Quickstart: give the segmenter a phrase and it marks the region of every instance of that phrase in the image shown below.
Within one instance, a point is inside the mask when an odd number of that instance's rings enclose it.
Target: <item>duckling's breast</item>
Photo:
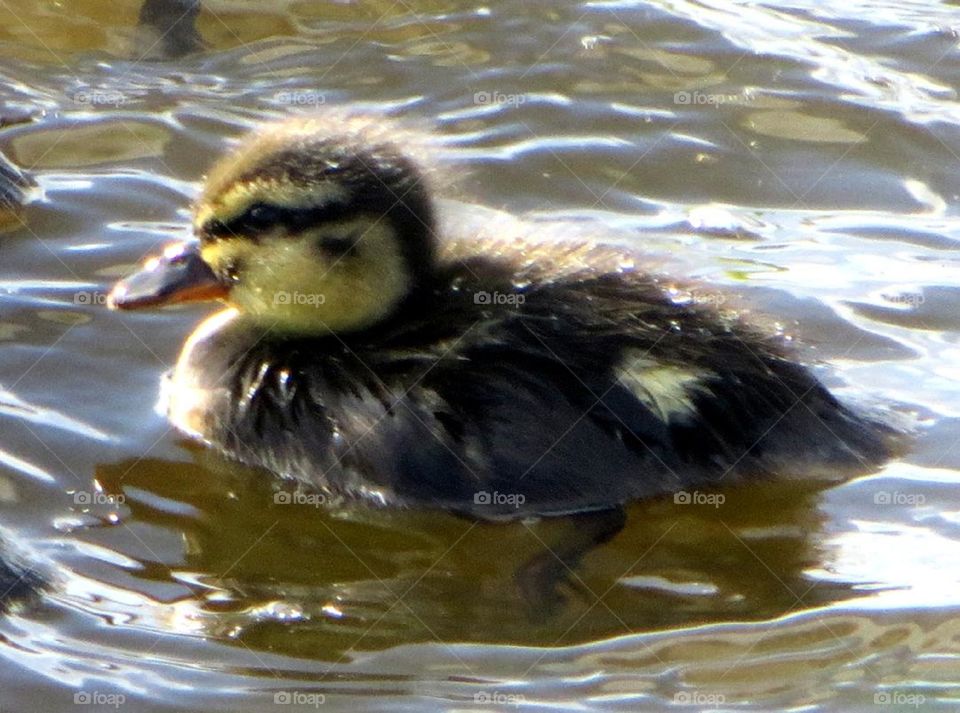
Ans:
[[[227,426],[224,422],[224,414],[228,413],[233,391],[233,374],[237,354],[244,354],[254,342],[253,332],[240,328],[238,311],[231,308],[217,313],[200,324],[185,342],[175,367],[165,378],[158,407],[175,427],[188,436],[210,443],[218,441],[221,433]]]
[[[387,483],[375,467],[361,468],[351,456],[358,432],[365,432],[384,415],[383,399],[371,392],[377,388],[364,383],[365,371],[355,363],[345,367],[342,354],[335,354],[335,341],[279,339],[232,308],[209,317],[188,338],[173,370],[165,379],[160,407],[174,427],[187,436],[200,441],[235,460],[272,471],[282,477],[304,480],[334,496],[358,497],[385,504],[393,499]],[[345,440],[340,429],[349,429],[354,436]]]

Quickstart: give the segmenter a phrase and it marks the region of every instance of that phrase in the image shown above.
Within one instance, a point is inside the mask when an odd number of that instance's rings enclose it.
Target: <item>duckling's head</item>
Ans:
[[[359,331],[384,319],[428,279],[434,265],[435,245],[433,211],[423,172],[398,146],[398,137],[390,127],[361,118],[339,118],[335,127],[330,119],[300,118],[271,126],[248,137],[212,170],[194,209],[193,228],[199,240],[199,252],[187,250],[151,266],[150,273],[169,272],[175,287],[154,274],[152,282],[137,282],[143,272],[123,282],[113,292],[113,304],[123,309],[216,295],[266,329],[293,334]]]

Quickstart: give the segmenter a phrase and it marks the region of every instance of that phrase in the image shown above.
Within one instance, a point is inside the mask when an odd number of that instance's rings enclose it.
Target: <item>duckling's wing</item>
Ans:
[[[572,385],[555,370],[532,368],[516,356],[510,361],[473,362],[468,373],[452,374],[434,373],[408,395],[417,423],[408,422],[409,432],[380,433],[380,443],[396,450],[403,466],[396,471],[396,491],[404,500],[433,503],[482,517],[496,517],[581,511],[606,508],[632,499],[670,492],[680,484],[670,452],[663,448],[667,434],[663,424],[651,413],[633,413],[634,428],[642,432],[652,447],[641,453],[625,446],[619,431],[595,416],[594,411],[606,408],[583,384]]]
[[[417,402],[435,404],[428,411],[437,419],[432,433],[443,433],[449,448],[457,453],[458,466],[431,474],[428,462],[401,484],[419,499],[433,491],[450,502],[464,501],[472,493],[501,493],[504,504],[520,501],[528,512],[551,512],[592,509],[697,486],[770,475],[837,477],[871,469],[890,455],[890,429],[861,417],[839,402],[809,369],[789,359],[777,342],[713,312],[673,304],[657,292],[617,278],[546,287],[461,353],[462,360],[449,368],[439,364],[421,384],[430,394],[411,394]]]
[[[351,364],[338,369],[328,360],[323,367],[255,369],[264,360],[252,358],[248,391],[257,395],[228,419],[232,425],[222,444],[231,455],[289,477],[305,480],[333,494],[384,505],[435,506],[489,518],[603,509],[634,499],[672,491],[681,483],[665,424],[634,398],[632,408],[620,408],[633,434],[641,434],[648,446],[640,451],[624,444],[625,426],[598,415],[609,407],[586,384],[574,379],[552,355],[530,345],[484,340],[454,356],[398,359],[395,354],[378,363],[374,354],[363,355],[367,365]],[[614,406],[633,397],[619,385],[604,396]],[[284,388],[280,373],[299,373]]]

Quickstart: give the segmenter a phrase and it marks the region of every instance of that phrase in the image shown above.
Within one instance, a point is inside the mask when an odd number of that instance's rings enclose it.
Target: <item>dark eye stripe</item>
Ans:
[[[283,228],[284,232],[290,235],[295,235],[310,227],[349,216],[355,211],[340,203],[329,204],[324,206],[304,208],[293,208],[271,204],[257,203],[250,206],[245,212],[226,222],[214,218],[207,221],[200,229],[201,239],[212,240],[234,237],[254,238],[277,227]]]

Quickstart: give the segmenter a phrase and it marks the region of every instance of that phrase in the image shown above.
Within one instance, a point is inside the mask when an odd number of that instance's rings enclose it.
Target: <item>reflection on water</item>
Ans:
[[[551,645],[583,642],[625,626],[631,630],[667,627],[718,616],[757,619],[791,610],[802,592],[806,605],[836,601],[847,596],[845,584],[822,584],[812,591],[803,570],[819,556],[809,536],[820,528],[816,489],[804,484],[732,489],[724,495],[724,507],[753,514],[751,518],[732,516],[713,506],[687,506],[668,501],[636,505],[630,513],[630,527],[590,560],[580,576],[587,591],[571,595],[563,613],[544,622],[529,619],[512,573],[564,527],[561,520],[504,524],[477,523],[429,512],[330,511],[314,504],[309,495],[276,490],[262,473],[218,472],[199,465],[146,459],[99,467],[96,478],[104,493],[126,498],[122,520],[154,542],[183,542],[159,562],[142,544],[114,528],[81,536],[126,559],[126,572],[112,573],[118,587],[132,576],[165,584],[171,597],[196,600],[193,628],[240,641],[245,647],[336,660],[361,637],[365,648],[378,649],[397,641],[430,639]],[[703,596],[685,589],[700,581],[712,584]],[[262,535],[250,557],[251,533]],[[658,578],[659,587],[646,587],[643,578]],[[600,604],[593,593],[607,592]]]
[[[753,4],[708,2],[430,2],[206,3],[191,33],[158,40],[138,24],[140,3],[79,1],[66,6],[33,1],[0,5],[0,152],[31,176],[22,211],[0,211],[0,504],[6,533],[58,569],[57,595],[0,620],[4,709],[71,709],[75,693],[123,694],[133,710],[260,710],[292,694],[323,696],[326,709],[397,711],[582,705],[590,710],[634,710],[673,703],[699,708],[820,706],[838,710],[957,706],[955,606],[960,592],[957,332],[960,151],[955,89],[960,83],[955,8],[946,3]],[[158,245],[188,236],[187,209],[202,173],[231,139],[262,119],[348,102],[433,125],[454,178],[446,196],[525,214],[525,229],[549,236],[597,234],[636,248],[651,269],[702,281],[701,292],[722,307],[745,307],[797,338],[806,359],[830,361],[822,375],[848,400],[914,424],[920,432],[911,453],[877,473],[831,488],[796,481],[725,489],[722,501],[637,503],[622,534],[587,557],[562,611],[542,622],[526,617],[511,573],[562,525],[545,520],[492,526],[432,512],[331,511],[300,500],[260,474],[237,468],[182,443],[154,411],[158,382],[204,309],[118,316],[104,309],[105,287]],[[498,233],[522,229],[510,216],[449,203],[447,228]],[[21,183],[0,163],[0,204]]]

